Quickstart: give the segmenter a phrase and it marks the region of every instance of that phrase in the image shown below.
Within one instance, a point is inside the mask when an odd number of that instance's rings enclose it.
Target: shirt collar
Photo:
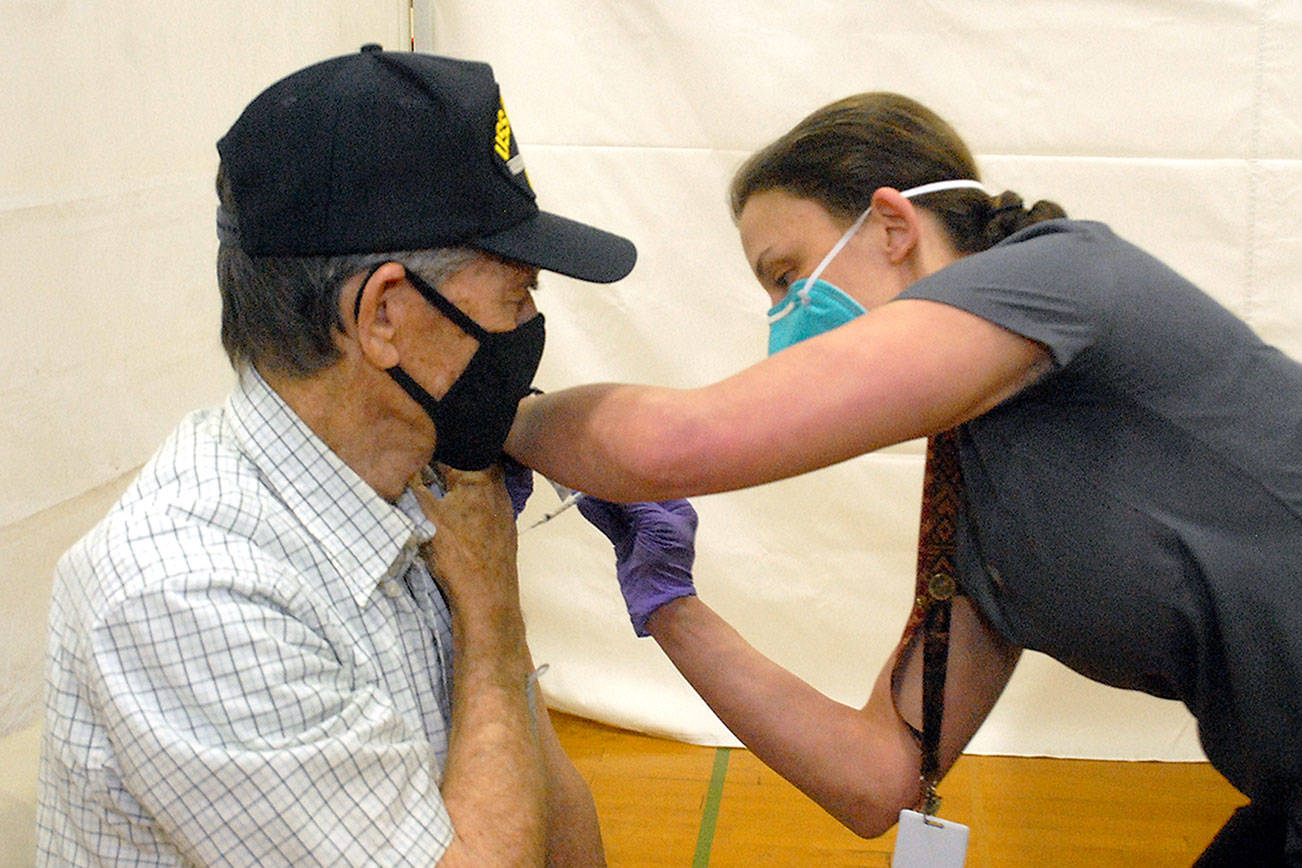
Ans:
[[[348,584],[360,606],[374,593],[378,584],[401,577],[417,555],[419,546],[433,537],[435,530],[409,489],[404,491],[396,504],[388,502],[346,465],[251,367],[243,373],[227,404],[227,415],[242,452],[258,467],[269,486],[303,523]]]

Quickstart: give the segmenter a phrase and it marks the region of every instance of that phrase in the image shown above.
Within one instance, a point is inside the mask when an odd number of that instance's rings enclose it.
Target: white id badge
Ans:
[[[935,817],[925,817],[920,813],[907,809],[900,812],[896,842],[890,868],[960,868],[964,867],[969,828],[965,825]]]

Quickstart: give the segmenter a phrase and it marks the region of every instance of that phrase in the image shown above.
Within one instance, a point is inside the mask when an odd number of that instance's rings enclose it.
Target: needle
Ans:
[[[551,520],[575,505],[581,501],[586,495],[580,492],[572,491],[563,498],[559,506],[550,512],[546,513],[542,517],[526,528],[521,532],[526,532],[535,528]]]

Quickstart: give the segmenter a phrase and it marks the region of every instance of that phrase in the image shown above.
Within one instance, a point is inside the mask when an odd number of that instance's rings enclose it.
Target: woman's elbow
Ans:
[[[853,791],[845,793],[832,803],[824,802],[823,806],[832,816],[857,835],[864,838],[876,838],[886,833],[898,822],[900,810],[916,806],[919,793],[916,776],[910,775],[907,780],[887,782],[880,779],[872,780],[866,775],[862,784],[857,784]]]
[[[863,804],[854,806],[851,810],[833,814],[843,825],[860,837],[868,839],[877,838],[889,831],[897,823],[901,809],[913,806],[910,802],[902,801],[898,804]]]

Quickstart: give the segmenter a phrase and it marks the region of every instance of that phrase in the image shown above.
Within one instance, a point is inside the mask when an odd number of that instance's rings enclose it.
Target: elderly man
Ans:
[[[52,603],[49,684],[40,784],[39,848],[43,864],[436,865],[601,864],[602,848],[591,796],[559,744],[537,695],[517,594],[513,514],[498,460],[519,399],[527,392],[543,349],[543,322],[531,296],[539,268],[604,283],[630,271],[636,251],[622,238],[538,210],[490,69],[482,64],[368,47],[290,75],[254,99],[220,143],[218,231],[223,343],[240,378],[224,407],[188,416],[106,518],[60,560]]]

